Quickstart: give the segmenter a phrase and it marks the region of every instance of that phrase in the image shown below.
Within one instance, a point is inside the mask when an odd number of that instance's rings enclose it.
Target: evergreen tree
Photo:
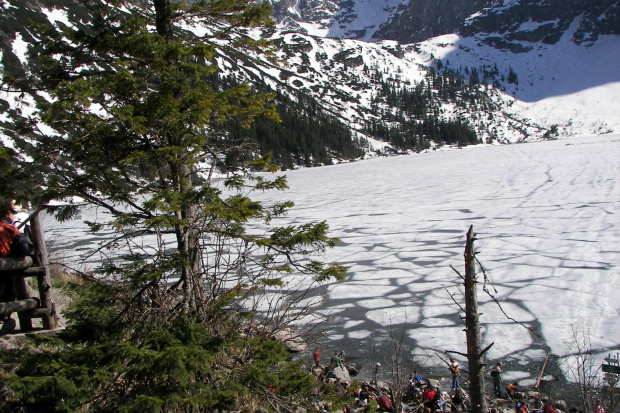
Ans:
[[[245,190],[285,190],[286,179],[252,174],[252,170],[277,170],[266,155],[230,172],[222,189],[213,183],[212,174],[218,164],[231,161],[247,151],[218,126],[228,122],[247,129],[256,118],[279,120],[270,94],[253,94],[245,83],[228,88],[213,83],[213,75],[218,69],[214,56],[220,42],[258,54],[267,45],[238,34],[235,28],[271,24],[269,6],[245,0],[194,1],[190,4],[168,0],[143,1],[141,5],[120,0],[64,1],[72,8],[68,23],[39,21],[32,29],[35,42],[21,71],[4,72],[5,90],[31,96],[36,108],[28,120],[15,110],[13,123],[4,131],[24,153],[19,166],[11,176],[14,188],[28,191],[37,206],[58,199],[70,203],[58,213],[70,217],[81,204],[107,210],[104,222],[91,223],[93,232],[107,225],[117,232],[109,247],[122,245],[120,253],[103,262],[96,277],[88,277],[68,315],[70,325],[57,342],[50,343],[46,354],[26,354],[11,382],[27,411],[226,411],[242,405],[302,403],[312,381],[299,367],[287,364],[282,344],[269,339],[295,318],[307,314],[307,307],[298,308],[294,291],[287,295],[287,305],[272,305],[260,312],[261,297],[273,297],[289,272],[304,274],[318,282],[332,278],[343,280],[345,268],[309,258],[309,254],[336,245],[324,222],[259,230],[293,205],[288,202],[269,204],[251,200]],[[248,323],[261,323],[261,334],[253,339],[239,333]],[[192,26],[201,26],[200,36],[192,33]]]
[[[518,77],[516,73],[511,66],[509,69],[509,73],[507,78],[507,82],[510,83],[517,85],[518,85]]]

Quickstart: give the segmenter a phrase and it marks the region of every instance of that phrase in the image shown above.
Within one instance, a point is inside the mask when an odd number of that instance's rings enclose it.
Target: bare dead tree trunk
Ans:
[[[465,321],[466,327],[467,353],[470,375],[470,393],[473,413],[486,413],[486,405],[484,389],[484,377],[483,373],[484,361],[483,355],[488,348],[483,350],[480,333],[480,328],[479,313],[477,299],[477,287],[475,251],[474,248],[475,234],[471,225],[468,231],[464,255],[465,261],[465,277],[464,281],[465,289],[465,310],[466,316]]]

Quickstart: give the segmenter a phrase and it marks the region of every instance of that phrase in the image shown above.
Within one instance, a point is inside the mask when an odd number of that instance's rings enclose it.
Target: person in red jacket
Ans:
[[[422,394],[423,400],[424,402],[433,400],[435,396],[435,392],[434,392],[432,387],[426,387]]]
[[[320,353],[318,348],[316,348],[313,354],[313,358],[315,367],[319,367],[320,363]]]
[[[434,401],[436,393],[433,388],[429,386],[424,390],[422,394],[423,402],[424,406],[434,412],[435,410]]]
[[[391,403],[389,399],[385,396],[380,396],[377,401],[379,409],[378,411],[381,412],[388,412],[392,413],[393,412]]]
[[[546,413],[557,413],[557,411],[554,406],[553,403],[550,402],[546,407]]]

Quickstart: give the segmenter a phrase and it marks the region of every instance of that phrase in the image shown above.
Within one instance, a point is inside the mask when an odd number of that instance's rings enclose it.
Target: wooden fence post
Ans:
[[[55,329],[57,326],[57,317],[55,307],[51,297],[51,288],[49,264],[42,222],[39,211],[33,218],[31,222],[31,237],[34,244],[36,253],[35,260],[36,265],[43,267],[42,275],[37,275],[40,298],[41,301],[40,306],[46,309],[42,317],[43,329]]]

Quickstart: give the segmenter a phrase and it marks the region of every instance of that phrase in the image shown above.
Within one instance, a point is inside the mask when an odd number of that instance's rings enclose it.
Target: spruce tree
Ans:
[[[295,301],[308,291],[289,292],[284,302],[265,303],[259,300],[276,295],[287,273],[303,274],[316,282],[344,278],[345,268],[310,258],[313,253],[335,245],[324,222],[273,228],[270,220],[285,213],[293,204],[257,202],[248,197],[249,191],[286,190],[286,178],[253,174],[256,170],[277,171],[268,155],[239,166],[218,186],[211,177],[215,167],[240,148],[230,146],[226,134],[216,132],[220,124],[233,122],[247,129],[256,118],[279,120],[270,94],[253,94],[246,83],[226,89],[213,84],[213,74],[219,70],[215,58],[221,45],[245,50],[248,54],[268,52],[264,43],[242,35],[236,28],[271,24],[268,6],[246,0],[196,1],[189,4],[167,0],[144,1],[140,4],[118,0],[63,1],[68,22],[39,20],[32,28],[33,43],[21,70],[4,73],[5,91],[31,97],[35,110],[29,115],[13,111],[13,122],[3,131],[21,151],[21,162],[11,176],[15,190],[28,191],[35,206],[59,199],[67,204],[57,212],[64,217],[74,216],[78,207],[86,206],[107,211],[104,221],[91,223],[93,232],[109,226],[116,234],[108,243],[111,259],[103,261],[96,274],[88,274],[67,316],[71,323],[56,342],[48,343],[48,352],[25,354],[11,384],[26,411],[215,411],[250,406],[302,403],[311,383],[309,376],[286,362],[283,344],[270,340],[278,331],[309,311]],[[241,333],[249,323],[260,324],[260,334],[252,338]],[[114,246],[121,246],[122,255],[114,253]]]

